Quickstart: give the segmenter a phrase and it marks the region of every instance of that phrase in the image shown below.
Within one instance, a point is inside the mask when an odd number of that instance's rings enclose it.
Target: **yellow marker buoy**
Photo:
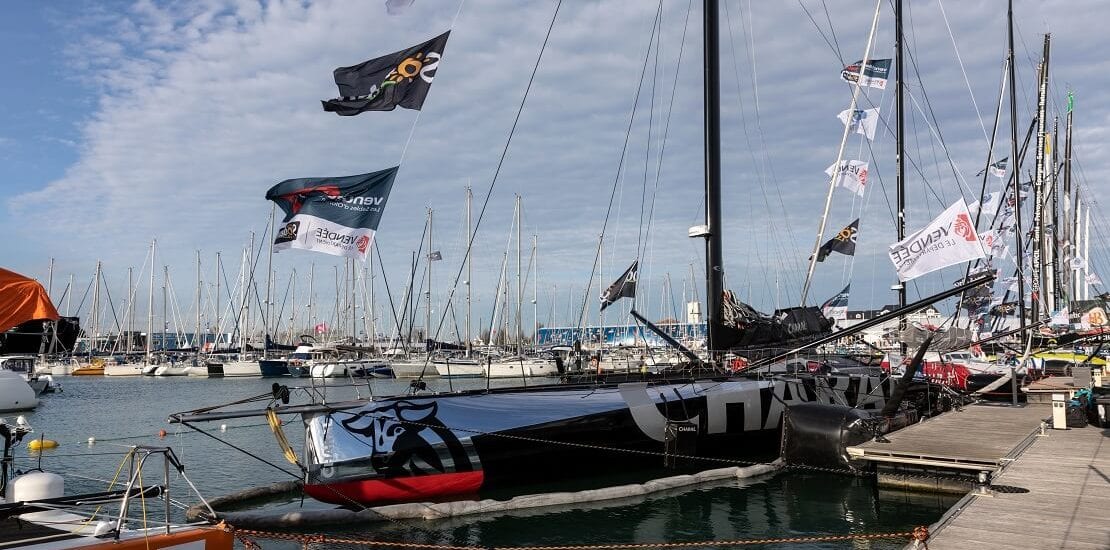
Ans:
[[[28,442],[28,449],[31,451],[38,451],[44,449],[49,449],[54,448],[59,446],[58,442],[53,440],[39,439],[35,439]]]

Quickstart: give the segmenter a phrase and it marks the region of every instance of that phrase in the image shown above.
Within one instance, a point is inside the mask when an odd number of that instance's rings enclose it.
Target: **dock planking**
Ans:
[[[1070,430],[1048,430],[1045,436],[1035,438],[1029,446],[993,480],[993,485],[1008,488],[1007,492],[993,491],[987,496],[970,495],[961,501],[934,527],[927,546],[932,550],[960,549],[976,547],[1007,548],[1110,549],[1110,525],[1105,512],[1110,509],[1110,430],[1089,426]]]
[[[968,470],[993,470],[1003,465],[1009,454],[1039,428],[1040,422],[1051,415],[1051,408],[1041,405],[1015,407],[992,405],[972,405],[913,425],[886,436],[886,441],[870,441],[848,448],[848,452],[853,458],[875,462],[905,464]]]

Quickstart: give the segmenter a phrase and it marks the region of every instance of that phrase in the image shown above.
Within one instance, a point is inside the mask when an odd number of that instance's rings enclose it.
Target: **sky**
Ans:
[[[473,186],[475,220],[484,206],[473,252],[473,318],[488,325],[503,268],[516,296],[513,206],[517,194],[522,201],[525,326],[536,316],[543,325],[576,325],[583,304],[596,321],[600,280],[607,285],[639,256],[642,265],[637,308],[656,318],[678,316],[684,299],[704,298],[704,246],[686,232],[703,217],[701,3],[685,1],[568,0],[560,5],[549,40],[537,64],[556,1],[420,0],[393,16],[380,1],[69,2],[12,1],[0,23],[0,64],[8,77],[0,95],[0,265],[48,283],[48,266],[54,261],[52,295],[63,312],[91,308],[89,284],[99,260],[116,308],[122,312],[129,266],[138,281],[150,276],[149,244],[156,238],[155,292],[161,293],[163,272],[168,272],[179,323],[190,326],[199,250],[204,301],[212,302],[217,251],[232,287],[253,231],[259,285],[265,286],[265,232],[272,206],[263,197],[269,187],[288,178],[351,175],[401,165],[376,240],[384,262],[375,268],[378,308],[387,308],[384,279],[398,302],[432,208],[433,244],[445,260],[433,264],[433,316],[440,317],[453,287],[455,320],[464,314],[465,187]],[[874,2],[759,2],[722,0],[721,24],[723,227],[726,286],[763,311],[797,304],[827,191],[825,169],[835,161],[843,127],[835,115],[848,107],[852,89],[837,78],[842,65],[864,57]],[[1005,3],[998,1],[907,1],[907,229],[919,229],[958,198],[977,199],[986,160],[1009,156],[1007,104],[993,152],[989,148],[1005,55]],[[1019,130],[1023,136],[1035,108],[1035,76],[1044,32],[1052,32],[1050,117],[1063,113],[1068,89],[1076,93],[1075,179],[1092,211],[1091,264],[1094,272],[1110,281],[1101,197],[1110,185],[1110,158],[1104,147],[1110,115],[1108,5],[1098,1],[1016,1]],[[862,200],[840,189],[833,196],[827,232],[861,219],[856,257],[834,255],[817,267],[809,302],[819,303],[852,282],[852,310],[892,304],[895,275],[885,251],[894,239],[893,87],[868,91],[861,104],[880,107],[884,124],[870,145],[853,134],[844,156],[871,162],[872,179]],[[399,110],[343,118],[322,111],[318,100],[336,97],[330,71],[417,44],[450,29],[452,33],[423,111]],[[310,269],[318,312],[331,307],[344,262],[331,256],[295,250],[273,256],[277,306],[305,308]],[[964,274],[959,266],[920,278],[908,286],[911,300],[942,290]],[[893,22],[890,2],[882,2],[871,57],[893,57]],[[605,322],[624,323],[630,300],[606,311]],[[145,313],[146,282],[133,291]],[[529,270],[533,234],[537,244],[535,269]],[[604,231],[599,276],[593,264]]]

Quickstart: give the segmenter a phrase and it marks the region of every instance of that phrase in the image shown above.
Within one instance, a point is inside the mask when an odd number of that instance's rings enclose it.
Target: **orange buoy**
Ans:
[[[166,437],[167,433],[165,429],[163,429],[159,431],[158,434],[159,439],[162,439]]]

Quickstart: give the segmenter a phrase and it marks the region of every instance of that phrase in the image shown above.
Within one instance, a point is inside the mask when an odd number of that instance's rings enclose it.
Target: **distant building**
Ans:
[[[864,330],[859,334],[866,342],[880,348],[890,348],[896,346],[899,341],[899,323],[898,319],[893,319]],[[898,305],[887,305],[878,309],[848,310],[846,319],[842,321],[837,321],[836,330],[843,330],[898,309]],[[939,325],[944,321],[942,314],[936,309],[930,306],[916,313],[907,316],[908,322],[934,326]]]
[[[662,338],[646,327],[635,325],[618,325],[598,327],[564,327],[540,328],[537,334],[537,346],[573,345],[576,340],[584,344],[595,344],[599,342],[612,346],[634,346],[638,345],[661,346],[666,345]],[[704,341],[706,334],[706,323],[693,324],[689,323],[658,323],[657,326],[673,338],[686,342],[697,342]]]

